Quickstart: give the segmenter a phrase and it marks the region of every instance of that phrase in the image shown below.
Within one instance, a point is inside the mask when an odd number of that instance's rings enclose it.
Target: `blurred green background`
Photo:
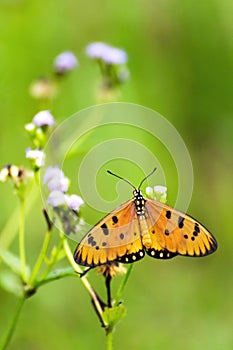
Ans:
[[[56,119],[60,121],[81,109],[96,104],[94,91],[100,75],[97,67],[85,56],[84,48],[91,41],[103,41],[125,49],[129,56],[130,80],[122,87],[120,101],[136,103],[156,110],[173,123],[185,141],[192,158],[195,178],[193,195],[189,212],[212,231],[219,243],[219,249],[215,254],[203,259],[191,259],[178,257],[169,261],[159,261],[147,258],[135,265],[124,294],[124,302],[128,311],[127,317],[120,323],[114,335],[114,349],[132,348],[136,350],[147,349],[233,349],[233,326],[232,229],[231,214],[233,193],[232,188],[232,148],[233,144],[232,85],[232,2],[225,0],[207,0],[203,3],[194,1],[181,2],[177,0],[136,0],[132,2],[114,1],[108,2],[103,0],[86,2],[67,0],[45,1],[0,0],[0,88],[1,100],[0,109],[1,125],[0,132],[1,164],[25,164],[24,149],[30,144],[22,126],[30,121],[39,108],[38,103],[30,97],[28,92],[30,83],[39,76],[49,74],[54,57],[64,50],[72,50],[78,57],[81,66],[62,82],[60,92],[51,109]],[[105,336],[91,307],[89,297],[77,278],[67,278],[42,287],[35,296],[27,301],[20,317],[15,334],[9,349],[101,349],[105,348]],[[27,237],[28,259],[33,262],[40,246],[45,226],[42,216],[38,210],[39,200],[27,221]],[[0,222],[2,228],[18,203],[12,192],[11,185],[1,185]],[[13,296],[0,289],[0,334],[2,336],[18,300]],[[102,279],[93,272],[89,277],[100,292],[104,293]],[[168,188],[169,198],[168,203],[172,203],[175,190]],[[140,176],[134,180],[132,174],[128,178],[137,184]],[[16,252],[17,242],[13,242],[12,250]],[[110,179],[108,185],[113,186],[114,180]]]

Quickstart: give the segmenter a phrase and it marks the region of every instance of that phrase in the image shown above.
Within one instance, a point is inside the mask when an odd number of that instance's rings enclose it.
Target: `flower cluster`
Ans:
[[[129,76],[129,72],[126,66],[128,59],[127,53],[124,50],[114,47],[102,42],[93,42],[86,47],[86,55],[91,58],[97,61],[100,66],[101,72],[103,76],[103,88],[108,89],[116,87],[119,84],[123,83],[127,80]]]
[[[47,199],[47,203],[52,207],[54,211],[57,215],[62,225],[63,230],[67,234],[74,233],[77,231],[78,225],[83,225],[84,223],[82,219],[80,219],[80,208],[84,203],[83,199],[79,196],[75,194],[70,195],[67,193],[69,188],[70,180],[66,177],[61,169],[57,166],[49,166],[45,172],[44,179],[44,183],[48,186],[49,194]]]
[[[158,185],[153,187],[146,187],[146,189],[145,191],[148,196],[159,201],[163,203],[166,203],[167,197],[167,187],[165,186]]]
[[[31,137],[33,144],[36,148],[32,150],[30,147],[26,149],[26,158],[31,160],[32,167],[34,170],[38,170],[40,168],[44,165],[45,157],[44,151],[42,150],[45,144],[47,139],[47,135],[49,128],[53,126],[55,122],[54,118],[48,109],[37,113],[34,117],[31,123],[25,124],[25,129]]]

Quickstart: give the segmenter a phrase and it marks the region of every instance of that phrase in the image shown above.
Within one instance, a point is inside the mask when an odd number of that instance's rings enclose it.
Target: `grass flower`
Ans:
[[[29,92],[31,96],[32,97],[36,99],[43,100],[48,100],[54,98],[57,94],[57,87],[54,81],[52,80],[48,77],[41,77],[39,78],[33,82],[31,84],[29,88]]]
[[[56,57],[54,61],[53,66],[54,72],[58,75],[63,75],[66,73],[71,71],[77,67],[78,65],[79,64],[77,59],[73,53],[69,51],[65,51],[67,52],[63,52]]]
[[[128,58],[126,53],[124,50],[114,47],[111,46],[105,43],[99,42],[95,42],[90,44],[86,47],[86,53],[88,57],[96,59],[101,60],[107,64],[112,65],[117,65],[126,64]]]
[[[49,166],[46,170],[44,176],[44,184],[48,183],[51,180],[55,178],[60,178],[64,177],[64,174],[62,170],[57,166]]]
[[[66,177],[56,177],[58,178],[53,178],[49,181],[48,181],[47,185],[50,192],[55,191],[59,191],[64,193],[67,192],[69,185],[70,182],[68,178]]]
[[[52,191],[49,195],[47,199],[47,203],[50,204],[53,208],[66,204],[65,196],[63,192],[56,190],[57,191]]]
[[[40,168],[44,165],[45,159],[45,155],[44,151],[43,151],[39,149],[32,150],[31,148],[27,148],[26,151],[26,158],[31,160],[34,166],[38,168]]]
[[[79,211],[80,207],[80,206],[84,205],[84,203],[83,199],[79,196],[74,194],[70,195],[65,195],[65,199],[69,209],[71,209],[75,211]]]
[[[32,123],[36,125],[38,127],[46,126],[50,126],[54,125],[55,121],[53,116],[52,115],[49,110],[45,110],[37,113],[34,117]]]
[[[146,187],[146,189],[145,191],[148,196],[159,201],[163,203],[166,203],[167,197],[167,188],[166,186],[158,185],[153,187]]]

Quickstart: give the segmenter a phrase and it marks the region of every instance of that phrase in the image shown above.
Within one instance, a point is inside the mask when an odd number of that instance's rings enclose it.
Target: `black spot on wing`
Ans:
[[[109,231],[107,226],[105,223],[101,225],[101,229],[102,229],[104,234],[107,235],[109,234]]]
[[[184,217],[180,216],[178,218],[178,226],[180,229],[183,228],[184,224]]]
[[[117,216],[113,215],[115,216],[112,216],[112,220],[113,224],[115,224],[119,221],[118,220]]]

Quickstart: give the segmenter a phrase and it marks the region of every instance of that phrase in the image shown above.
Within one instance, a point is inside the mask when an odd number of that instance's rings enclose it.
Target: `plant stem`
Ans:
[[[0,240],[0,244],[1,248],[6,250],[11,244],[15,237],[18,231],[18,224],[19,220],[18,220],[20,213],[19,207],[17,206],[14,210],[1,232]],[[35,186],[33,186],[32,190],[29,195],[27,199],[27,203],[26,207],[25,214],[29,213],[38,197],[38,188]]]
[[[107,325],[103,317],[103,311],[97,296],[94,290],[91,286],[89,282],[85,276],[84,276],[81,278],[80,279],[84,286],[86,288],[92,299],[95,307],[96,312],[97,312],[99,317],[100,317],[102,325],[105,327],[107,327]],[[82,274],[83,272],[81,268],[76,264],[73,258],[73,255],[71,251],[67,240],[66,237],[64,237],[63,242],[63,246],[68,259],[71,265],[78,274]]]
[[[113,346],[112,348],[113,340],[113,334],[112,329],[106,332],[107,348],[105,349],[109,350],[112,350]]]
[[[133,264],[130,264],[126,273],[124,276],[123,280],[122,281],[116,294],[115,303],[117,305],[119,304],[124,288],[127,282],[133,267]]]
[[[36,277],[43,262],[48,248],[51,237],[51,232],[49,229],[46,233],[44,240],[43,245],[37,260],[33,269],[32,273],[30,277],[29,284],[32,284]]]
[[[21,264],[21,271],[22,269],[21,275],[23,282],[27,283],[25,282],[27,281],[26,266],[26,261],[25,242],[25,201],[26,200],[22,199],[20,201],[20,208],[19,227],[19,253]]]
[[[67,268],[55,270],[48,274],[44,279],[37,281],[34,282],[33,285],[36,289],[46,284],[59,279],[70,276],[73,277],[77,277],[77,273],[75,273],[72,267],[68,267],[70,268]]]
[[[56,249],[56,253],[53,256],[50,262],[49,263],[47,268],[43,274],[39,277],[39,281],[43,281],[46,277],[51,271],[55,263],[57,262],[58,258],[59,255],[61,250],[63,247],[63,238],[62,238],[58,245]],[[45,255],[44,256],[45,258]]]
[[[25,292],[21,297],[16,308],[11,321],[5,334],[0,344],[0,349],[2,350],[6,349],[14,333],[19,316],[22,308],[26,299],[26,297]]]

